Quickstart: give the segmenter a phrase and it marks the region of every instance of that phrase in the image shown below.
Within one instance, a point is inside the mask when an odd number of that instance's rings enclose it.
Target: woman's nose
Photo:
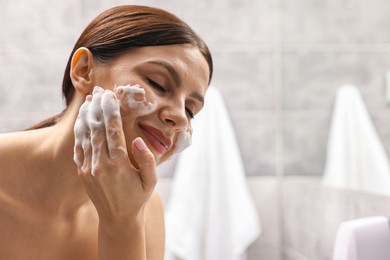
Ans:
[[[184,105],[174,104],[167,104],[169,105],[163,107],[160,114],[161,120],[165,123],[178,130],[180,130],[184,128],[187,124],[188,119],[186,113]]]

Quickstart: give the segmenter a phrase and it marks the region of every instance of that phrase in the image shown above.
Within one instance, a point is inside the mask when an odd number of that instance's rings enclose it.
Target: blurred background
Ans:
[[[390,198],[376,194],[340,190],[323,187],[317,183],[324,170],[327,142],[335,94],[341,85],[352,84],[358,87],[387,153],[390,154],[390,110],[385,98],[386,84],[385,76],[390,67],[390,2],[386,0],[369,1],[365,0],[195,0],[148,1],[90,0],[42,0],[22,1],[0,0],[0,129],[1,133],[20,130],[61,111],[64,107],[61,95],[61,86],[64,69],[73,45],[84,28],[99,13],[109,7],[121,4],[139,4],[160,7],[176,14],[196,30],[209,46],[214,57],[215,71],[212,85],[221,91],[233,123],[245,168],[249,187],[256,203],[263,228],[261,236],[249,249],[249,259],[279,260],[284,259],[313,260],[330,259],[336,230],[340,221],[357,217],[375,214],[390,214]],[[167,186],[172,176],[166,175],[160,181]]]

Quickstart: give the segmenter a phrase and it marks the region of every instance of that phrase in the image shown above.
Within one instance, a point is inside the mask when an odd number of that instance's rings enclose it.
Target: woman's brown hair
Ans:
[[[62,86],[62,90],[67,106],[69,105],[73,98],[75,90],[70,77],[70,68],[73,55],[76,50],[81,47],[86,47],[91,51],[95,59],[103,63],[115,58],[124,53],[139,47],[181,44],[188,44],[198,48],[208,63],[210,72],[209,83],[212,77],[213,69],[212,57],[208,48],[204,42],[188,25],[176,16],[161,9],[150,7],[134,5],[125,5],[109,9],[97,16],[85,29],[77,41],[70,55],[65,71]],[[36,129],[51,126],[56,124],[66,110],[61,113],[53,117],[47,119],[27,129]]]

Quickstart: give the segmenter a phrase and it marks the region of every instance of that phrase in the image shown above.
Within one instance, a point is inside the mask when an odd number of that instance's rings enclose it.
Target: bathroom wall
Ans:
[[[338,87],[344,84],[356,84],[360,89],[387,151],[390,152],[389,108],[384,99],[384,73],[390,66],[390,35],[387,31],[390,26],[390,2],[386,0],[369,1],[363,0],[346,1],[330,0],[326,1],[300,0],[191,0],[187,1],[177,0],[167,1],[149,0],[145,1],[101,0],[45,0],[21,1],[1,0],[0,5],[1,14],[0,43],[0,65],[2,69],[0,76],[0,132],[18,130],[62,110],[60,87],[63,69],[73,45],[80,32],[95,15],[107,7],[120,4],[131,3],[159,6],[172,11],[192,25],[208,43],[214,55],[215,67],[214,85],[221,90],[227,102],[237,134],[248,176],[321,175],[323,170],[328,129],[334,95]]]
[[[104,0],[42,0],[22,1],[0,0],[0,35],[0,133],[22,129],[63,109],[60,91],[63,71],[71,49],[81,31],[94,16],[107,7],[126,3],[152,5],[170,10],[188,22],[208,43],[214,56],[215,74],[212,84],[222,92],[234,124],[250,186],[266,231],[251,249],[251,260],[261,255],[267,260],[279,260],[282,250],[286,259],[300,259],[298,255],[302,254],[303,259],[327,259],[333,236],[326,234],[326,248],[318,251],[320,258],[310,258],[311,253],[306,254],[297,243],[300,237],[293,233],[300,222],[297,215],[292,222],[285,219],[294,212],[293,205],[300,207],[300,196],[316,196],[316,189],[305,189],[305,191],[279,184],[282,176],[320,176],[323,170],[327,137],[334,95],[342,84],[356,84],[360,90],[386,149],[390,154],[390,117],[389,108],[384,99],[385,73],[390,67],[390,2],[386,0],[326,0],[174,0],[168,1],[148,0],[142,1]],[[322,213],[322,207],[312,209],[317,214]],[[318,201],[314,200],[307,204],[315,206]]]
[[[283,231],[282,243],[283,247],[281,254],[283,260],[332,260],[334,242],[340,223],[344,221],[359,218],[375,216],[390,216],[390,197],[376,194],[368,194],[360,192],[343,190],[328,188],[322,186],[318,177],[312,177],[290,176],[283,179],[280,185],[283,217],[280,227]]]
[[[289,176],[281,178],[269,176],[262,177],[250,177],[247,182],[260,216],[262,227],[262,233],[247,250],[248,260],[332,260],[333,251],[335,238],[340,224],[345,221],[357,218],[376,216],[390,216],[390,197],[377,194],[369,194],[360,192],[343,190],[321,186],[321,179],[317,176]],[[171,179],[164,178],[159,181],[157,188],[163,200],[163,204],[168,204],[171,186]]]

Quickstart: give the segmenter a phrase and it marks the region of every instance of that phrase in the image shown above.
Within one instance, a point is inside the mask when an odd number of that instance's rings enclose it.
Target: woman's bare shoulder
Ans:
[[[23,177],[19,173],[24,169],[26,169],[25,165],[26,159],[30,149],[25,145],[23,141],[26,137],[23,132],[12,133],[0,134],[0,191],[5,192],[5,190],[12,192],[17,187],[21,186],[23,182],[19,179]],[[9,187],[14,187],[12,189]]]
[[[16,146],[22,142],[28,135],[28,133],[26,132],[11,132],[9,133],[0,133],[0,149],[11,148]]]
[[[1,173],[1,169],[5,169],[6,164],[7,165],[11,165],[16,166],[18,165],[14,162],[18,161],[19,164],[22,163],[20,160],[21,153],[26,151],[23,146],[22,141],[26,138],[24,133],[22,132],[17,132],[13,133],[6,133],[0,134],[0,165],[3,165],[2,166],[0,170]],[[6,169],[9,170],[11,169]]]

